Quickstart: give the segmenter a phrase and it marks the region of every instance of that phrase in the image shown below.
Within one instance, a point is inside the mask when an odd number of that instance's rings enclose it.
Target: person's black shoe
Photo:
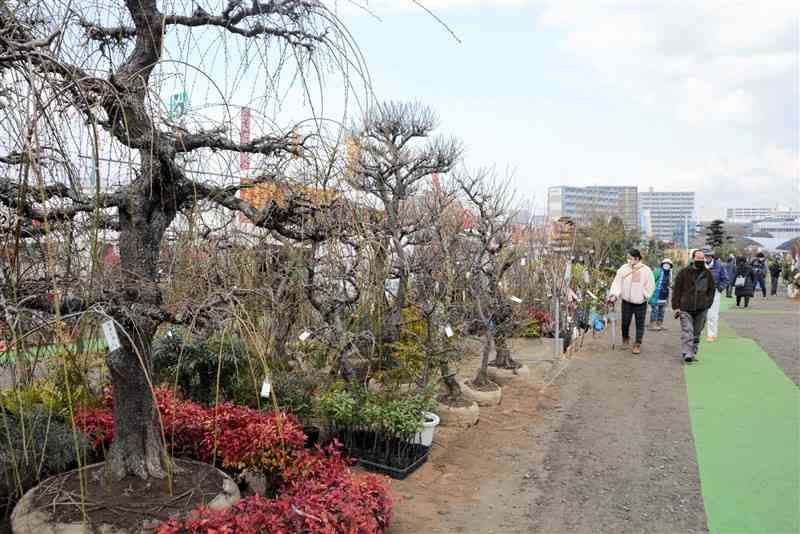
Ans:
[[[685,363],[689,363],[692,362],[693,358],[688,355],[684,354],[683,357],[683,359]]]

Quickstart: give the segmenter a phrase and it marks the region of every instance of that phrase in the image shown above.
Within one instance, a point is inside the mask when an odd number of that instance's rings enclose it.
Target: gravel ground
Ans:
[[[752,299],[749,309],[738,309],[734,307],[720,315],[740,336],[753,339],[771,356],[776,363],[795,384],[800,386],[800,302],[788,300],[783,294],[765,299],[759,296]]]

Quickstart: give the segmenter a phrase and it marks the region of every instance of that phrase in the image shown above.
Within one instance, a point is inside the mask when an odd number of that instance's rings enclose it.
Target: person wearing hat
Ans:
[[[713,274],[716,289],[712,306],[709,308],[706,319],[706,332],[708,342],[714,342],[717,340],[721,294],[730,281],[724,265],[715,257],[715,253],[711,247],[707,246],[703,250],[706,267]]]
[[[663,331],[664,310],[669,298],[670,289],[672,285],[672,270],[673,264],[671,259],[665,258],[661,263],[660,267],[656,269],[654,274],[655,280],[655,289],[649,301],[651,308],[651,313],[650,330]]]

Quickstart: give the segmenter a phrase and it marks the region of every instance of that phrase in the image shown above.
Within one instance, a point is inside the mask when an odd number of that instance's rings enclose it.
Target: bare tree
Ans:
[[[477,386],[484,387],[489,385],[487,370],[490,356],[493,352],[497,355],[491,365],[514,370],[521,365],[512,359],[506,343],[512,312],[501,286],[503,278],[518,258],[512,247],[512,223],[514,215],[511,203],[512,197],[509,181],[499,181],[490,170],[482,170],[471,174],[463,173],[458,178],[466,205],[474,214],[470,230],[473,243],[471,263],[469,271],[472,276],[470,287],[478,318],[484,330],[484,346],[481,366],[473,382]]]
[[[77,13],[63,6],[0,0],[0,74],[24,104],[21,110],[4,107],[0,119],[8,137],[0,152],[0,204],[6,207],[11,218],[3,227],[4,237],[13,232],[17,243],[24,237],[48,234],[68,225],[117,232],[120,259],[119,278],[104,287],[85,287],[86,280],[68,280],[63,273],[50,270],[26,287],[16,281],[12,292],[3,280],[3,313],[8,317],[45,318],[67,312],[102,311],[120,327],[122,348],[108,353],[107,362],[114,388],[114,441],[107,456],[107,474],[116,480],[130,474],[143,478],[163,478],[169,468],[148,378],[150,345],[158,326],[165,321],[180,323],[187,318],[164,309],[159,282],[159,261],[164,234],[178,215],[206,201],[245,215],[254,225],[293,240],[320,240],[325,228],[313,221],[325,207],[300,195],[290,195],[283,204],[273,200],[259,209],[238,198],[239,189],[279,180],[307,140],[277,130],[246,142],[232,138],[230,121],[194,131],[161,118],[153,72],[172,57],[177,42],[191,31],[216,32],[223,40],[276,43],[280,62],[291,56],[310,63],[318,57],[338,57],[354,50],[334,16],[314,0],[228,1],[220,12],[213,14],[194,1],[191,12],[162,12],[155,0],[125,0],[123,10],[116,2]],[[225,154],[256,154],[264,164],[249,184],[219,185],[216,181],[189,173],[183,162],[193,154],[205,158]],[[129,177],[111,187],[101,187],[97,139],[103,136],[125,156],[114,170]],[[76,147],[68,137],[92,140],[94,188],[86,192],[86,168],[76,164]],[[48,301],[41,291],[43,284],[80,297]],[[111,16],[118,17],[113,26],[96,22]],[[201,61],[191,52],[181,62]],[[169,3],[171,9],[189,8],[187,4]]]

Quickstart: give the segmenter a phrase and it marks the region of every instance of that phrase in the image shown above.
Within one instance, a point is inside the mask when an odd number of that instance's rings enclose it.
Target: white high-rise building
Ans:
[[[796,218],[800,217],[800,210],[793,210],[777,208],[754,208],[728,208],[726,211],[726,222],[735,223],[750,223],[759,220],[773,217],[790,218]]]
[[[638,231],[639,223],[639,213],[637,191],[636,186],[595,186],[583,187],[555,186],[548,189],[547,208],[547,218],[552,221],[564,217],[568,217],[577,223],[587,223],[597,216],[609,217],[618,215],[628,231]]]
[[[639,192],[638,204],[641,210],[649,212],[650,225],[653,238],[661,241],[682,243],[684,239],[684,229],[688,227],[691,238],[695,224],[695,192],[657,191],[651,188],[648,192]]]

